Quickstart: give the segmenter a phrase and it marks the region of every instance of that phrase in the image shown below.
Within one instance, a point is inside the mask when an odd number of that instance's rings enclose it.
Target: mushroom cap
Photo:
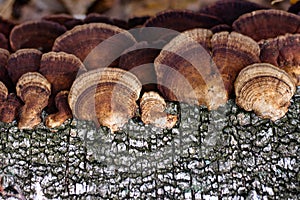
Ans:
[[[14,84],[16,84],[19,78],[24,74],[28,72],[37,72],[40,66],[40,60],[42,56],[42,52],[36,49],[21,49],[16,51],[16,52],[11,54],[7,62],[7,69],[9,77],[10,77]]]
[[[232,27],[230,25],[224,24],[221,24],[217,25],[211,28],[210,30],[214,33],[222,32],[225,31],[230,32],[232,31]]]
[[[146,124],[152,124],[158,127],[163,128],[172,128],[176,123],[178,119],[176,115],[171,115],[164,112],[166,108],[166,102],[158,93],[151,91],[149,92],[144,93],[140,101],[141,117],[142,121]]]
[[[145,16],[135,16],[128,19],[128,28],[131,29],[133,28],[140,27],[151,17],[147,15]]]
[[[169,29],[181,32],[187,30],[195,28],[210,28],[216,25],[221,23],[219,18],[209,15],[195,12],[187,10],[168,10],[159,13],[147,20],[144,25],[146,27],[160,27]]]
[[[9,79],[8,73],[6,68],[7,66],[7,62],[10,55],[9,51],[5,49],[0,48],[0,81],[2,81],[6,86],[9,90],[10,91],[12,91],[14,86],[13,85],[10,78]]]
[[[98,69],[89,71],[77,77],[72,86],[70,91],[68,101],[73,114],[78,119],[94,121],[96,125],[103,125],[109,127],[112,131],[116,131],[126,123],[130,118],[134,116],[137,107],[136,102],[139,97],[142,85],[136,77],[131,73],[121,69],[115,68],[100,68]]]
[[[184,32],[171,40],[162,50],[157,58],[155,59],[154,64],[157,77],[158,88],[164,97],[169,100],[184,102],[192,104],[206,105],[210,109],[215,109],[226,103],[228,97],[224,87],[223,81],[217,68],[211,60],[210,52],[208,52],[211,46],[210,40],[212,36],[212,32],[207,29],[193,29]]]
[[[293,14],[280,10],[268,9],[270,10],[260,10],[245,14],[241,16],[234,22],[232,26],[234,31],[241,33],[250,37],[257,41],[264,39],[272,38],[289,33],[300,33],[300,26],[299,28],[300,20],[300,16]]]
[[[11,123],[14,119],[15,120],[19,113],[19,110],[21,106],[21,102],[20,101],[16,96],[14,93],[9,93],[11,94],[8,94],[7,98],[5,101],[1,102],[0,107],[0,121],[7,123]]]
[[[259,59],[260,49],[258,44],[251,38],[241,34],[234,32],[228,33],[230,32],[220,32],[213,35],[211,40],[212,50],[212,54],[213,60],[219,69],[224,81],[225,86],[230,96],[232,92],[234,80],[241,69],[249,65],[260,61]]]
[[[52,95],[56,95],[59,91],[65,90],[69,90],[77,75],[83,71],[85,71],[85,68],[82,62],[75,55],[66,53],[64,52],[49,52],[44,54],[43,54],[41,59],[39,71],[51,84],[52,86]]]
[[[26,101],[32,97],[33,93],[37,93],[40,96],[44,96],[42,95],[49,96],[51,93],[51,85],[44,76],[37,72],[28,72],[24,74],[23,74],[18,81],[16,87],[17,96],[19,96],[21,100],[25,103],[26,103]],[[38,102],[39,98],[35,100]]]
[[[243,0],[219,0],[212,4],[200,9],[200,13],[203,13],[218,17],[219,18],[223,20],[225,24],[231,25],[240,15],[251,12],[257,10],[265,9],[267,8],[263,6],[255,3]]]
[[[8,94],[8,90],[4,83],[0,81],[0,102],[5,101],[7,98]]]
[[[32,129],[41,122],[41,113],[43,109],[47,106],[50,94],[51,94],[51,85],[44,76],[37,72],[27,72],[21,76],[17,83],[16,88],[17,95],[25,104],[21,107],[20,114],[20,118],[18,122],[18,129]]]
[[[261,41],[260,45],[261,47],[261,52],[260,57],[261,61],[272,64],[279,67],[287,72],[294,80],[297,85],[300,85],[300,34],[285,34],[287,35],[280,36],[266,40]]]
[[[128,25],[126,21],[119,19],[108,17],[108,16],[97,13],[89,13],[84,20],[84,23],[88,24],[89,23],[103,23],[113,25],[123,29],[128,29]]]
[[[57,52],[62,51],[73,54],[79,58],[83,62],[88,70],[93,69],[109,66],[113,61],[119,57],[124,50],[133,45],[136,41],[130,33],[125,30],[115,26],[107,24],[101,23],[91,23],[89,24],[79,25],[60,36],[55,40],[53,47],[53,51]]]
[[[155,70],[154,67],[154,62],[155,58],[159,55],[160,49],[152,48],[151,49],[152,46],[150,45],[145,41],[137,43],[136,44],[126,50],[125,51],[121,56],[119,62],[119,68],[129,71],[135,75],[136,75],[138,79],[139,79],[143,86],[143,90],[148,91],[157,89],[156,88],[156,83],[157,83]]]
[[[83,24],[83,21],[81,19],[77,19],[72,16],[68,14],[60,13],[62,14],[53,14],[45,16],[42,18],[43,20],[55,22],[60,24],[64,26],[69,30],[75,27],[75,26]]]
[[[244,68],[239,74],[234,84],[235,88],[236,100],[236,104],[247,111],[253,111],[259,116],[263,118],[267,118],[272,120],[276,120],[284,116],[287,111],[290,104],[290,100],[294,94],[296,89],[293,81],[287,73],[279,68],[268,63],[255,63]]]
[[[50,128],[53,128],[61,126],[66,120],[72,118],[72,112],[69,106],[68,101],[68,97],[69,91],[60,91],[55,97],[55,103],[58,110],[58,112],[47,116],[46,120],[45,121],[45,125]]]
[[[28,21],[14,27],[11,32],[10,37],[10,42],[11,48],[15,51],[22,48],[35,48],[40,50],[44,52],[47,52],[51,50],[53,44],[55,39],[66,31],[65,27],[57,23],[44,20],[40,21]]]

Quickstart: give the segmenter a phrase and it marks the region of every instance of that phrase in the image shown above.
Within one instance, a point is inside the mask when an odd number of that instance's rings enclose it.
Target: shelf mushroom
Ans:
[[[83,120],[89,120],[94,122],[96,126],[102,125],[108,127],[113,132],[119,130],[128,120],[134,116],[137,108],[136,100],[138,100],[142,86],[139,80],[131,73],[118,68],[100,68],[98,69],[89,71],[77,77],[72,86],[69,94],[68,101],[73,114],[77,118]]]
[[[256,41],[259,41],[263,39],[267,39],[276,37],[280,35],[283,35],[287,33],[300,33],[300,27],[299,29],[300,20],[300,16],[281,10],[270,9],[268,10],[259,10],[255,11],[242,15],[234,22],[232,26],[234,31],[241,33],[248,36],[252,38]]]
[[[233,83],[239,71],[248,65],[259,61],[259,54],[260,50],[258,44],[251,38],[235,32],[230,33],[226,32],[221,32],[214,34],[209,29],[192,29],[184,32],[171,40],[162,50],[154,62],[157,77],[158,87],[164,98],[168,100],[185,102],[190,104],[203,105],[207,106],[209,110],[213,110],[226,103],[233,90]]]
[[[14,93],[8,93],[8,89],[7,88],[3,82],[0,82],[0,121],[2,122],[9,123],[16,119],[17,118],[19,109],[21,105],[21,102],[19,101]]]
[[[290,100],[294,94],[296,89],[294,82],[291,78],[285,71],[280,69],[277,67],[267,63],[255,63],[244,68],[239,74],[234,84],[235,88],[236,100],[236,104],[247,111],[253,111],[262,118],[270,119],[274,121],[283,117],[288,110],[290,104]]]
[[[18,124],[18,129],[32,129],[41,122],[41,113],[43,109],[47,106],[49,97],[51,93],[51,85],[44,76],[37,72],[29,72],[22,75],[18,81],[16,87],[16,91],[18,96],[25,104],[21,107],[20,114],[20,118]]]
[[[25,22],[15,26],[12,30],[10,34],[10,43],[12,50],[16,51],[17,50],[23,48],[35,48],[40,50],[43,52],[47,52],[51,50],[53,44],[55,39],[66,31],[66,29],[64,26],[57,23],[44,20],[40,20],[42,21],[31,21]]]
[[[260,56],[261,62],[264,62],[272,64],[286,71],[293,79],[296,85],[299,86],[300,84],[300,33],[296,34],[286,34],[278,37],[260,41],[261,52]]]
[[[169,129],[173,127],[176,123],[178,119],[179,118],[175,115],[165,113],[166,106],[166,102],[158,93],[151,91],[149,92],[144,93],[140,101],[141,117],[142,121],[146,124],[152,124],[155,126],[162,128],[167,128]]]

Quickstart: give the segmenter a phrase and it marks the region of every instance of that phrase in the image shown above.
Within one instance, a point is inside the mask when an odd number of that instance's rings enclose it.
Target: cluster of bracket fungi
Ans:
[[[141,119],[144,123],[170,129],[176,124],[178,117],[165,112],[166,101],[177,101],[206,106],[209,110],[213,110],[226,103],[229,98],[235,97],[238,105],[248,111],[253,111],[261,117],[276,120],[282,117],[286,113],[296,88],[300,83],[300,16],[286,11],[272,9],[250,2],[239,0],[221,0],[198,11],[178,10],[165,11],[153,16],[135,17],[125,21],[106,17],[99,14],[88,14],[85,19],[77,19],[65,14],[47,16],[38,21],[32,21],[16,24],[4,19],[0,19],[0,121],[11,122],[17,118],[19,129],[31,129],[41,122],[41,113],[44,108],[49,114],[44,121],[48,127],[59,127],[65,120],[74,116],[79,119],[94,121],[96,125],[105,125],[113,131],[119,130],[129,119],[136,115],[139,103]],[[155,35],[143,30],[148,27],[166,28],[180,33],[176,35],[168,34]],[[153,48],[152,43],[160,43],[163,49]],[[139,27],[137,34],[131,34],[130,30]]]

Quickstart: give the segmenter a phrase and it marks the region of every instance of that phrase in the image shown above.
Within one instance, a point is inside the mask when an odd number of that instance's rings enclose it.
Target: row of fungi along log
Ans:
[[[6,49],[0,49],[0,90],[1,95],[0,104],[0,121],[7,123],[9,123],[16,119],[17,115],[18,117],[18,112],[21,105],[21,103],[16,96],[14,92],[13,94],[12,91],[13,85],[11,81],[8,77],[8,75],[7,71],[5,67],[10,54],[9,53]]]
[[[272,120],[276,120],[282,117],[288,111],[289,102],[295,91],[295,85],[299,85],[299,81],[300,73],[299,69],[300,63],[300,41],[299,37],[300,29],[300,16],[279,10],[260,10],[243,15],[233,23],[233,29],[246,35],[257,41],[260,47],[260,59],[262,63],[247,67],[239,76],[236,81],[235,86],[236,101],[238,105],[246,110],[252,110],[258,115],[263,118],[267,118]]]
[[[67,119],[72,117],[71,111],[67,102],[67,92],[70,88],[78,73],[85,70],[85,69],[82,63],[76,56],[62,52],[57,53],[53,52],[43,53],[36,49],[20,49],[10,55],[9,56],[6,67],[7,73],[12,81],[13,85],[19,85],[17,93],[20,98],[26,101],[24,107],[28,104],[33,104],[37,102],[42,104],[35,106],[30,106],[27,108],[22,108],[18,126],[21,128],[33,128],[41,121],[40,116],[38,117],[43,109],[47,106],[48,115],[45,121],[47,126],[52,128],[60,125]],[[48,80],[42,82],[45,86],[40,86],[41,89],[31,86],[26,89],[21,85],[28,80],[33,81],[32,83],[35,84],[33,80],[35,78],[42,80]],[[49,88],[47,83],[51,84],[51,88],[49,96],[45,88]],[[34,72],[39,73],[39,75],[23,76],[29,73],[33,73]],[[33,93],[33,95],[25,95],[26,99],[22,90],[26,90],[26,93]],[[48,104],[44,105],[44,101],[35,98],[41,98],[46,99]],[[41,92],[41,96],[36,95],[37,92]],[[15,92],[15,88],[13,87],[11,92]],[[21,82],[19,84],[21,77],[23,77]]]
[[[154,63],[157,76],[158,88],[165,98],[172,101],[179,101],[199,105],[205,105],[210,110],[216,109],[220,106],[226,103],[232,92],[234,80],[241,69],[252,63],[259,62],[259,46],[255,41],[248,37],[234,32],[230,33],[226,32],[222,32],[214,34],[209,29],[192,29],[184,32],[176,37],[167,44],[156,59]]]

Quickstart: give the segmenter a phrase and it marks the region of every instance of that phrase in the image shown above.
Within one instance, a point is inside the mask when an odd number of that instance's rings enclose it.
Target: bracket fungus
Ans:
[[[220,32],[213,35],[211,40],[212,50],[212,54],[213,60],[219,69],[223,79],[225,87],[228,92],[229,96],[232,94],[233,88],[233,84],[236,77],[240,70],[249,65],[260,61],[259,59],[260,49],[258,44],[251,38],[241,34],[234,32],[228,33],[230,32]]]
[[[14,86],[9,76],[8,77],[8,72],[6,68],[7,66],[7,62],[10,55],[9,51],[5,49],[0,48],[0,81],[4,83],[10,92],[11,91],[12,91]]]
[[[106,67],[112,64],[121,54],[124,50],[133,45],[136,41],[132,35],[127,31],[116,26],[111,25],[103,23],[91,23],[77,26],[58,37],[55,41],[53,47],[53,51],[57,52],[62,51],[68,53],[73,54],[79,58],[84,64],[87,69],[90,70],[103,67]]]
[[[296,85],[300,86],[300,33],[298,34],[288,34],[280,36],[266,40],[262,40],[260,43],[261,48],[261,52],[260,56],[261,62],[264,62],[272,64],[286,71],[294,80]]]
[[[156,79],[156,75],[154,67],[154,63],[153,65],[155,59],[158,55],[160,51],[159,49],[154,48],[145,41],[141,42],[140,42],[125,50],[121,56],[119,62],[119,68],[129,71],[135,75],[136,75],[140,82],[142,83],[143,87],[143,91],[157,90],[156,85],[157,81]]]
[[[51,50],[55,39],[66,31],[65,27],[57,23],[49,21],[43,20],[39,21],[31,21],[25,22],[15,26],[12,30],[10,34],[10,44],[13,51],[15,51],[22,48],[35,48],[40,50],[43,52],[47,52]]]
[[[233,24],[233,30],[248,36],[252,38],[256,41],[259,41],[263,39],[273,38],[288,33],[300,33],[300,26],[299,28],[300,20],[300,16],[281,10],[270,9],[268,10],[260,10],[245,14],[240,16]]]
[[[43,54],[41,59],[39,71],[51,84],[52,88],[52,90],[51,94],[55,96],[57,93],[63,90],[69,90],[75,79],[78,74],[83,72],[85,71],[85,67],[79,58],[78,58],[72,54],[70,54],[63,52],[50,52]]]
[[[137,108],[136,100],[138,100],[142,86],[139,80],[131,73],[118,68],[100,68],[98,69],[89,71],[77,77],[72,86],[69,94],[68,101],[73,114],[78,119],[93,121],[97,126],[101,125],[106,126],[113,132],[119,130],[128,120],[134,116]]]
[[[119,19],[108,17],[108,16],[97,13],[91,13],[87,15],[84,20],[84,23],[88,24],[89,23],[103,23],[113,25],[123,29],[128,29],[128,25],[126,21]]]
[[[211,31],[206,29],[195,29],[184,32],[176,37],[164,47],[159,56],[154,61],[158,84],[158,88],[165,98],[169,100],[175,100],[193,104],[206,105],[210,110],[215,109],[226,103],[232,92],[233,83],[239,71],[248,65],[259,61],[259,54],[260,50],[258,44],[250,38],[241,34],[233,32],[232,33],[224,32],[217,33],[213,35]]]
[[[51,114],[46,117],[45,124],[48,127],[53,128],[57,127],[61,125],[68,119],[72,118],[72,112],[69,106],[68,101],[68,97],[69,91],[60,91],[55,97],[55,103],[56,107],[58,110],[58,112],[56,113]]]
[[[287,73],[279,68],[268,63],[255,63],[244,68],[239,74],[234,84],[235,88],[236,100],[236,104],[247,111],[253,111],[262,118],[266,118],[274,121],[284,116],[287,111],[290,104],[290,100],[294,94],[296,89],[293,81]]]
[[[82,62],[75,55],[62,52],[49,52],[42,55],[39,72],[48,80],[51,85],[51,94],[49,98],[49,102],[47,107],[47,111],[52,114],[56,109],[59,112],[50,116],[51,120],[49,119],[51,122],[45,124],[52,124],[53,127],[56,122],[56,126],[60,125],[68,118],[72,117],[68,113],[61,119],[55,116],[64,115],[60,112],[66,111],[69,106],[66,100],[60,95],[58,95],[60,91],[64,91],[65,90],[69,91],[75,79],[78,75],[86,70]],[[63,102],[57,102],[61,100]],[[57,120],[55,123],[55,118]],[[58,105],[59,107],[54,106]],[[66,119],[63,121],[61,120]]]
[[[16,91],[18,96],[25,104],[21,107],[20,114],[20,118],[18,124],[19,129],[32,129],[41,122],[41,113],[43,109],[47,106],[49,97],[51,93],[51,85],[46,78],[37,72],[27,72],[21,76],[17,83],[16,87]]]
[[[69,30],[75,27],[75,26],[83,24],[83,21],[80,19],[74,18],[73,16],[66,14],[53,14],[51,15],[47,15],[42,18],[43,20],[55,22],[60,24],[66,27],[67,30]]]
[[[267,8],[263,6],[255,3],[244,0],[219,0],[214,3],[207,6],[199,10],[201,11],[198,12],[215,16],[221,19],[228,25],[232,25],[232,24],[237,18],[243,14],[251,12],[257,10],[265,9]]]
[[[181,32],[197,28],[203,28],[208,29],[221,23],[220,19],[214,16],[187,10],[168,10],[155,14],[157,15],[150,17],[142,27],[146,27],[140,31],[142,36],[146,41],[155,42],[162,42],[165,44],[175,37]],[[152,28],[156,26],[158,28]]]
[[[20,49],[13,53],[11,54],[7,62],[7,67],[8,74],[14,84],[16,84],[20,77],[24,74],[28,72],[35,72],[39,70],[40,64],[40,60],[42,56],[42,52],[36,49]]]
[[[173,127],[176,123],[178,119],[179,118],[175,115],[168,114],[165,112],[166,106],[166,102],[158,93],[150,91],[152,92],[148,92],[144,93],[140,101],[141,117],[142,121],[146,124],[152,124],[155,126],[162,128],[167,128],[169,129]]]
[[[21,105],[20,101],[17,98],[15,94],[11,93],[9,95],[8,90],[4,83],[0,81],[0,121],[2,122],[9,123],[16,119],[19,109]]]
[[[206,14],[191,11],[187,10],[166,10],[168,11],[163,11],[150,18],[145,22],[144,26],[147,27],[158,27],[165,28],[181,32],[191,29],[196,28],[210,28],[216,25],[221,23],[221,21],[218,17]]]

